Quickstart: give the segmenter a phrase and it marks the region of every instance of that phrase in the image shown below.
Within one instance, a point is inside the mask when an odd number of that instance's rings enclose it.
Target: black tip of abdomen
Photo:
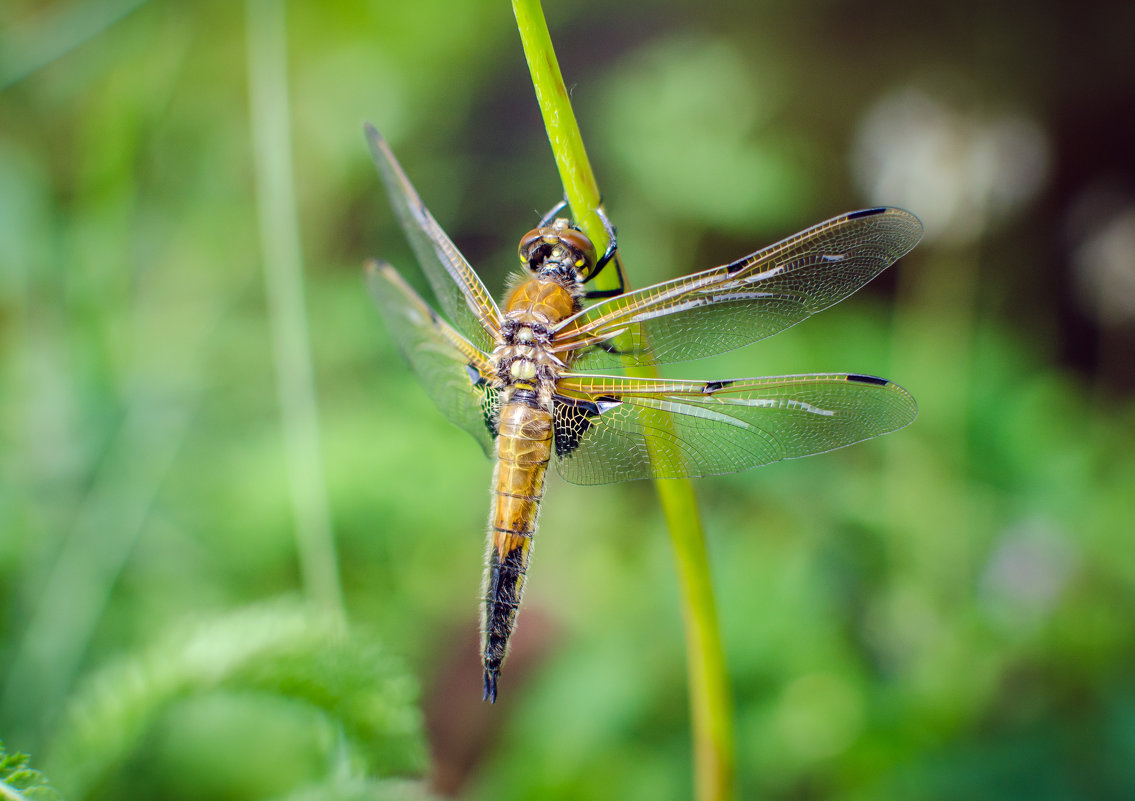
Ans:
[[[499,669],[490,669],[486,668],[484,671],[484,678],[483,701],[487,701],[495,704],[497,693],[497,683],[499,676]]]

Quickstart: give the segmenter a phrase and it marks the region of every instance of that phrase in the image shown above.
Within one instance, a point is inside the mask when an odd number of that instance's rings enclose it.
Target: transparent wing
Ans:
[[[590,485],[633,479],[691,477],[734,472],[789,458],[796,458],[839,448],[905,427],[916,418],[917,405],[907,390],[885,379],[853,374],[821,374],[756,378],[709,382],[615,377],[572,373],[560,378],[554,409],[555,461],[560,474],[570,482]]]
[[[389,264],[372,262],[367,265],[368,287],[402,353],[437,407],[449,420],[474,436],[487,454],[491,455],[497,426],[499,400],[498,391],[490,384],[491,367],[488,357],[438,316]]]
[[[423,269],[444,312],[470,341],[483,351],[492,350],[494,336],[500,330],[501,314],[491,296],[472,268],[428,211],[398,163],[386,142],[372,125],[366,124],[365,131],[373,158],[403,229]]]
[[[573,368],[582,371],[689,360],[724,352],[770,336],[847,297],[912,249],[922,237],[922,225],[914,215],[896,208],[876,208],[838,216],[732,263],[662,283],[594,304],[560,324],[554,333],[558,352],[582,350]]]

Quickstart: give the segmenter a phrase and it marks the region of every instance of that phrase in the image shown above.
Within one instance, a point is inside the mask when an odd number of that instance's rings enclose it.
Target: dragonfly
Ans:
[[[873,208],[842,214],[734,261],[634,291],[624,291],[621,269],[616,290],[589,290],[588,284],[615,259],[615,229],[601,212],[610,243],[602,254],[569,218],[556,216],[566,203],[559,204],[519,241],[520,268],[500,306],[425,206],[382,136],[368,123],[365,132],[374,161],[398,219],[444,313],[444,319],[387,262],[367,262],[367,283],[398,347],[442,414],[472,435],[495,462],[482,599],[483,700],[496,702],[500,674],[522,597],[549,462],[567,482],[585,485],[640,479],[710,476],[829,451],[903,428],[916,419],[917,405],[909,392],[888,379],[850,372],[713,380],[680,380],[619,375],[627,368],[689,360],[739,348],[781,331],[849,296],[911,250],[923,235],[919,218],[898,208]]]

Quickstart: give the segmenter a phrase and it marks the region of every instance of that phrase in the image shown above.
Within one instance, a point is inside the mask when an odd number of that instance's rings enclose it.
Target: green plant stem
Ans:
[[[693,722],[696,798],[700,801],[719,801],[733,797],[734,755],[734,738],[731,693],[718,621],[704,533],[692,484],[688,480],[656,479],[655,484],[669,528],[682,594],[691,712]]]
[[[320,452],[316,396],[304,296],[298,216],[291,160],[290,115],[287,91],[284,4],[279,0],[248,0],[247,7],[250,112],[255,166],[257,204],[283,432],[294,513],[297,548],[305,590],[312,601],[341,620],[344,609]]]
[[[655,483],[671,535],[677,565],[684,615],[694,747],[695,790],[698,801],[721,801],[732,797],[734,768],[732,704],[710,574],[704,533],[692,484],[687,479],[659,479]],[[596,210],[600,204],[600,195],[561,74],[539,0],[511,0],[536,95],[574,220],[602,253],[609,239]],[[596,278],[597,289],[618,286],[618,275],[605,273]],[[630,374],[649,377],[658,374],[653,368],[626,371]]]

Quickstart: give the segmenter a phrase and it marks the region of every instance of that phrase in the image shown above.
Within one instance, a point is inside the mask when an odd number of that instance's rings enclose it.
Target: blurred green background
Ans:
[[[277,245],[301,237],[307,322],[270,312],[259,228],[249,90],[249,39],[272,34],[242,3],[7,0],[0,9],[0,732],[71,799],[419,798],[428,792],[472,799],[688,798],[691,778],[682,632],[669,541],[649,483],[580,488],[552,479],[515,646],[496,708],[480,704],[476,623],[490,467],[473,441],[441,418],[403,364],[362,286],[362,259],[380,255],[424,285],[384,198],[361,136],[364,119],[383,131],[432,211],[496,292],[503,286],[519,236],[562,195],[506,0],[287,3],[287,82],[300,228],[267,231]],[[739,799],[1122,799],[1135,797],[1135,324],[1135,5],[1123,2],[914,5],[892,1],[548,3],[549,25],[634,287],[724,262],[844,210],[882,203],[909,208],[926,223],[924,243],[866,290],[783,336],[666,374],[702,378],[822,371],[883,374],[911,389],[922,409],[912,428],[849,450],[698,482],[737,709]],[[319,435],[280,412],[303,402],[302,382],[278,392],[276,348],[301,365],[310,338]],[[343,602],[317,581],[321,531],[332,535]]]

